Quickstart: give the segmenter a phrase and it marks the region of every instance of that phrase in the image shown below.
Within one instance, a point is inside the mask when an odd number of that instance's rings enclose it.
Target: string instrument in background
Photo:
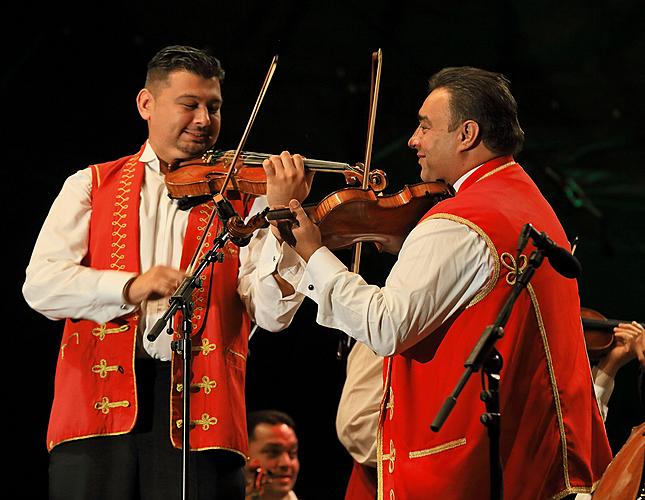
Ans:
[[[581,307],[581,316],[586,345],[588,354],[591,361],[597,361],[606,355],[615,345],[615,337],[613,329],[621,323],[630,323],[630,321],[608,319],[599,312],[593,309]],[[640,323],[644,328],[645,324]]]

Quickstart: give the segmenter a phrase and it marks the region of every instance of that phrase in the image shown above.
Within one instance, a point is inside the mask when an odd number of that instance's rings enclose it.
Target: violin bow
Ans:
[[[381,77],[382,57],[382,51],[379,47],[377,51],[372,53],[372,64],[370,94],[370,105],[368,119],[366,146],[363,177],[362,189],[367,189],[369,186],[369,180],[375,125],[375,121]],[[351,268],[353,273],[358,273],[360,266],[362,247],[362,242],[355,242],[353,249]],[[346,335],[339,342],[337,357],[342,360],[353,344],[354,339]]]
[[[226,200],[224,194],[236,171],[235,166],[247,140],[249,134],[271,81],[277,65],[278,56],[276,54],[272,60],[250,116],[242,136],[232,158],[228,172],[219,193],[215,194],[213,198],[215,206],[205,227],[203,235],[206,235],[212,224],[216,214],[218,213],[218,207],[223,205]],[[197,258],[201,252],[206,238],[201,238],[199,245],[188,267],[187,273],[191,275],[197,262]]]

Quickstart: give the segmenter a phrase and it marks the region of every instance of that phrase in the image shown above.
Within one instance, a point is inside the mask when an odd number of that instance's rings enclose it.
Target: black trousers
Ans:
[[[182,496],[182,453],[170,444],[169,413],[170,363],[151,360],[138,360],[136,365],[139,400],[139,416],[135,427],[131,433],[118,436],[97,437],[68,442],[56,446],[51,452],[49,468],[49,492],[51,500],[84,500],[89,499],[104,500],[180,500]],[[243,499],[245,486],[242,457],[230,452],[213,450],[190,453],[189,484],[190,500],[228,500]]]

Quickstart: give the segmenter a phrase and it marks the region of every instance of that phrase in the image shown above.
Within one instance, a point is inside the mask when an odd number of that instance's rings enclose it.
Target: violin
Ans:
[[[591,361],[597,361],[604,357],[614,347],[616,342],[613,329],[621,323],[630,323],[626,321],[612,319],[608,319],[599,312],[593,309],[581,307],[581,316],[586,345],[588,354]]]
[[[423,215],[438,202],[450,197],[454,196],[454,188],[443,181],[433,181],[404,186],[398,193],[378,196],[372,189],[346,188],[334,192],[315,205],[303,207],[308,216],[320,228],[322,244],[332,250],[345,248],[359,242],[375,242],[378,248],[394,254],[401,248],[404,240]],[[295,216],[288,208],[269,211],[266,216],[267,220],[286,221],[294,222]]]
[[[170,197],[187,203],[192,198],[198,198],[209,197],[221,190],[227,175],[231,167],[231,162],[234,156],[232,151],[216,150],[209,150],[200,157],[174,162],[169,167],[169,171],[165,177],[165,183]],[[227,190],[257,196],[266,194],[266,176],[261,163],[271,155],[263,153],[242,152],[237,160],[231,181],[227,186]],[[363,183],[363,165],[359,163],[352,165],[322,160],[304,159],[305,169],[316,172],[327,172],[343,174],[348,185]],[[381,170],[372,170],[368,176],[369,187],[376,192],[382,191],[387,185],[387,175]]]

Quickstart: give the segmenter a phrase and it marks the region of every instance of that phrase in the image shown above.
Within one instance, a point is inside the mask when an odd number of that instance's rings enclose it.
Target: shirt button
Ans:
[[[273,256],[273,260],[275,263],[276,259],[276,256]]]
[[[313,290],[314,290],[314,285],[312,284],[310,284],[309,283],[308,288],[310,291]]]

